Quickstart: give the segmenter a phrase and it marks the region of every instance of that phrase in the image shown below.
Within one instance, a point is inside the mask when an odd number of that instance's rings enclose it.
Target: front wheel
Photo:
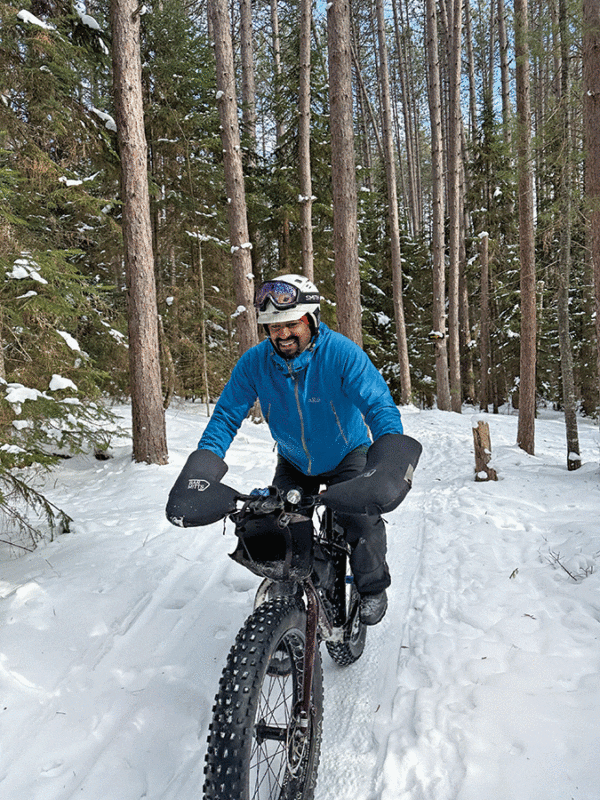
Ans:
[[[205,771],[204,800],[313,800],[322,729],[322,674],[320,652],[316,649],[310,716],[306,721],[299,712],[304,668],[306,615],[302,601],[291,598],[278,598],[264,603],[250,616],[236,638],[221,677],[210,726]]]

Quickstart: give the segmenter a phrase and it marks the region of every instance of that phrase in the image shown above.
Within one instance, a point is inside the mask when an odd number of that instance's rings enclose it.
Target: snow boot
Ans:
[[[378,624],[384,616],[387,610],[388,603],[386,591],[385,590],[377,594],[362,595],[360,603],[360,621],[367,626]]]

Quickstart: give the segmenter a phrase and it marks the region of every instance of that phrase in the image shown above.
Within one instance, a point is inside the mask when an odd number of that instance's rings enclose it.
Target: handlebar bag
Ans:
[[[235,532],[238,537],[238,543],[234,552],[230,554],[231,558],[257,575],[277,581],[293,579],[300,580],[309,576],[312,568],[313,556],[313,524],[310,518],[298,514],[278,511],[270,514],[260,515],[241,512],[235,522]]]

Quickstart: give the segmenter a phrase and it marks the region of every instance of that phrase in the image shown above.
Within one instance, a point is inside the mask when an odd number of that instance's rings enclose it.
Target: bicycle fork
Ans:
[[[318,636],[320,628],[324,638],[328,638],[332,635],[333,629],[330,622],[322,611],[321,605],[315,588],[311,580],[304,582],[304,588],[307,602],[306,621],[304,666],[303,678],[302,697],[300,705],[301,709],[301,714],[307,726],[310,713],[314,668],[319,642]]]

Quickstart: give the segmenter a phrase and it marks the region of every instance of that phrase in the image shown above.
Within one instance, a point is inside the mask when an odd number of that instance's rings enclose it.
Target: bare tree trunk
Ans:
[[[147,146],[144,125],[141,72],[139,7],[136,0],[111,0],[110,9],[113,43],[113,87],[119,148],[121,160],[121,192],[123,204],[123,232],[128,302],[129,354],[132,413],[133,459],[138,462],[166,464],[168,457],[164,410],[162,401],[158,320],[148,185]]]
[[[226,187],[228,199],[228,210],[233,278],[237,307],[238,346],[240,355],[258,342],[256,316],[253,304],[253,279],[251,253],[247,220],[245,191],[240,142],[230,22],[226,0],[210,0],[208,5],[214,37],[217,83]]]
[[[518,176],[521,314],[520,374],[519,393],[519,416],[517,436],[517,445],[530,454],[535,453],[536,373],[536,273],[535,264],[533,186],[531,159],[531,121],[527,0],[514,0],[516,76]]]
[[[472,142],[476,137],[477,115],[477,105],[474,55],[471,16],[471,9],[470,11],[471,0],[465,0],[465,28],[467,53],[469,96],[469,135]]]
[[[600,6],[596,0],[583,0],[583,93],[585,160],[585,184],[589,242],[594,282],[596,341],[597,348],[598,400],[600,408]]]
[[[401,404],[408,405],[411,401],[412,391],[403,298],[402,279],[402,271],[395,160],[394,155],[391,105],[387,48],[385,36],[385,24],[383,0],[376,0],[376,9],[380,62],[380,87],[382,103],[383,136],[388,202],[388,218],[391,252],[391,262],[393,293],[398,359],[400,370],[401,392]]]
[[[489,234],[483,231],[480,235],[480,264],[481,268],[480,279],[481,284],[480,297],[480,409],[487,412],[490,401],[490,334],[489,281]]]
[[[273,55],[276,89],[276,94],[279,95],[282,74],[281,55],[281,47],[279,27],[278,5],[277,0],[270,0],[272,39]],[[280,145],[285,131],[285,127],[283,122],[278,115],[275,121],[276,127],[277,146]]]
[[[201,322],[201,348],[203,363],[202,374],[205,396],[207,416],[210,416],[210,394],[208,376],[208,350],[206,326],[206,306],[202,249],[202,239],[198,235],[198,265],[199,287],[200,302]]]
[[[3,312],[0,306],[0,379],[6,380],[6,373],[4,353],[4,339],[2,335],[3,319]]]
[[[498,0],[498,32],[500,56],[502,109],[503,133],[505,141],[509,143],[511,140],[511,131],[510,120],[511,116],[510,103],[510,73],[508,51],[508,39],[506,27],[506,16],[504,0]]]
[[[382,161],[384,160],[383,146],[374,110],[362,76],[361,66],[354,45],[351,49],[352,59],[354,66],[357,81],[363,103],[366,107],[369,113],[368,115],[370,120],[377,147],[377,150]]]
[[[311,66],[311,40],[312,6],[311,0],[301,0],[300,13],[299,93],[298,108],[299,113],[298,132],[299,142],[298,147],[300,203],[300,228],[302,255],[303,274],[312,281],[314,277],[313,245],[312,228],[312,205],[313,201],[312,190],[310,146],[311,92],[310,84]]]
[[[242,114],[243,132],[248,138],[252,146],[256,148],[256,95],[254,73],[254,66],[252,12],[252,0],[240,0],[240,39],[242,86]]]
[[[366,186],[370,192],[373,190],[373,177],[372,160],[370,142],[371,138],[369,132],[365,110],[368,105],[364,92],[364,88],[361,84],[361,78],[360,73],[356,66],[355,51],[353,46],[352,52],[353,60],[355,67],[355,72],[359,82],[359,91],[356,98],[358,110],[358,127],[361,133],[361,150],[362,158],[360,180],[361,186]]]
[[[475,380],[470,316],[469,289],[467,274],[466,233],[469,217],[465,204],[466,188],[466,174],[463,162],[461,160],[461,207],[463,211],[463,219],[460,230],[459,261],[459,285],[460,307],[459,311],[460,329],[460,340],[462,356],[461,368],[463,387],[463,395],[466,403],[475,404]],[[466,153],[466,143],[464,139],[464,130],[462,130],[463,145],[462,150]]]
[[[559,25],[561,58],[560,109],[563,136],[560,175],[560,189],[561,227],[560,236],[557,301],[559,344],[567,445],[567,466],[569,471],[576,470],[581,466],[574,381],[572,347],[569,320],[569,292],[570,284],[572,209],[571,150],[570,95],[569,40],[567,12],[565,0],[559,0]]]
[[[460,413],[462,406],[462,393],[460,351],[460,324],[459,315],[460,293],[459,279],[460,273],[460,228],[463,217],[461,205],[460,179],[461,157],[461,109],[460,100],[462,17],[463,0],[447,0],[452,11],[450,20],[452,26],[449,37],[450,49],[448,54],[449,68],[449,128],[448,151],[448,194],[449,216],[449,265],[448,304],[449,356],[451,405],[453,411]]]
[[[413,105],[411,87],[411,72],[407,67],[406,48],[401,29],[401,22],[398,10],[398,0],[393,0],[392,4],[395,36],[398,64],[397,68],[401,92],[401,102],[405,136],[407,165],[408,205],[410,214],[411,230],[414,236],[421,231],[420,197],[417,186],[417,171],[416,166],[418,158],[418,146],[416,132],[414,128],[411,112]],[[402,11],[400,6],[400,16]]]
[[[357,201],[353,136],[353,105],[351,65],[350,7],[348,0],[333,0],[328,6],[328,49],[333,201],[333,239],[338,326],[342,333],[362,347],[360,284],[358,257]]]
[[[281,51],[279,27],[279,20],[277,0],[270,0],[273,55],[274,62],[276,106],[280,105],[279,101],[283,72],[281,62]],[[279,266],[283,272],[289,272],[289,218],[287,209],[282,211],[283,215],[280,234],[280,241]],[[276,131],[276,148],[280,147],[286,130],[285,125],[281,117],[277,116],[275,121]]]
[[[248,176],[252,176],[256,169],[257,161],[257,139],[256,124],[257,120],[256,105],[256,94],[254,68],[254,53],[252,11],[252,0],[240,0],[240,37],[242,92],[242,132],[244,139],[246,171]],[[261,261],[261,232],[256,219],[250,218],[248,222],[249,240],[252,244],[251,255],[254,276],[260,280],[263,272]],[[248,185],[252,188],[252,179]]]
[[[448,370],[446,314],[445,309],[445,255],[443,153],[439,56],[436,5],[435,0],[427,0],[426,7],[427,22],[428,86],[431,131],[432,185],[432,245],[433,267],[433,327],[432,338],[435,350],[435,358],[437,405],[440,410],[451,410]]]

